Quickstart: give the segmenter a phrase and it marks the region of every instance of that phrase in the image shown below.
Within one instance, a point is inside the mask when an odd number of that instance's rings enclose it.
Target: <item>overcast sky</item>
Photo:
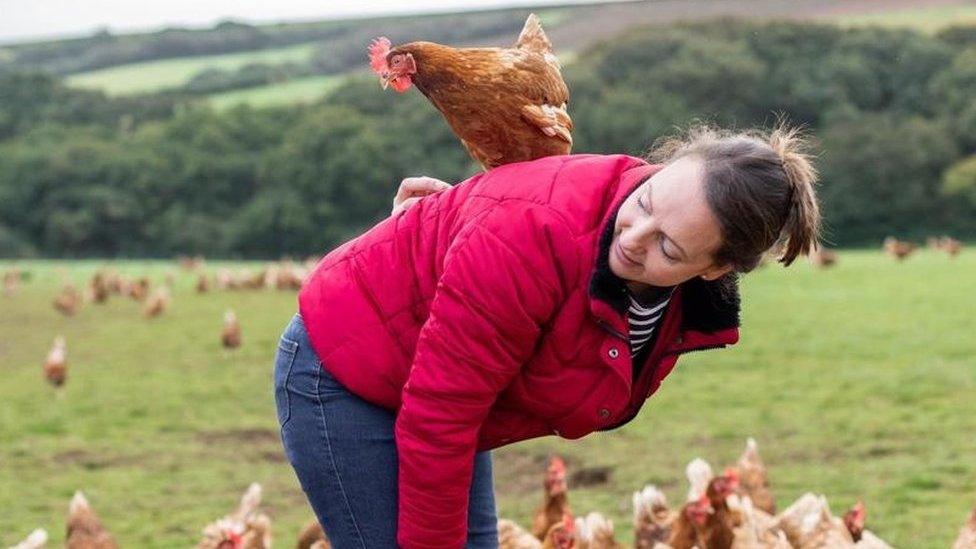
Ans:
[[[207,26],[222,19],[230,18],[252,22],[266,22],[339,18],[379,14],[448,11],[477,8],[576,3],[592,3],[600,0],[436,0],[403,1],[369,0],[354,2],[341,2],[332,0],[64,0],[0,0],[0,44],[65,35],[75,36],[87,34],[95,29],[108,27],[112,32],[149,30],[170,25],[191,26]]]

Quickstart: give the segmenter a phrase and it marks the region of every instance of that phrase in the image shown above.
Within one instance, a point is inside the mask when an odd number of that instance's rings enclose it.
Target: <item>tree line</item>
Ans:
[[[185,84],[171,90],[200,95],[269,84],[303,76],[336,74],[363,67],[364,48],[374,36],[385,35],[397,42],[425,39],[448,44],[472,41],[483,41],[504,35],[506,43],[511,41],[512,29],[520,29],[530,11],[526,9],[506,9],[470,13],[408,16],[268,25],[253,25],[227,20],[209,29],[170,28],[151,33],[133,34],[116,34],[103,30],[87,37],[0,47],[0,72],[36,71],[65,75],[139,62],[175,58],[234,53],[306,44],[313,46],[307,59],[276,63],[257,62],[233,69],[205,69],[196,74]]]
[[[230,257],[262,257],[325,252],[388,215],[395,187],[404,176],[424,174],[456,182],[477,170],[438,112],[418,93],[396,94],[381,90],[374,78],[356,76],[316,104],[257,109],[244,106],[219,112],[185,94],[171,93],[119,98],[68,88],[55,76],[10,72],[0,75],[0,256],[167,256],[184,252]],[[876,245],[888,234],[917,239],[945,232],[968,240],[976,236],[976,49],[976,31],[962,26],[932,36],[910,31],[779,22],[757,23],[726,20],[707,23],[638,28],[583,52],[563,71],[572,93],[570,111],[576,126],[574,152],[645,153],[654,140],[698,119],[741,128],[770,125],[780,112],[793,122],[807,125],[815,140],[829,245],[841,246]]]

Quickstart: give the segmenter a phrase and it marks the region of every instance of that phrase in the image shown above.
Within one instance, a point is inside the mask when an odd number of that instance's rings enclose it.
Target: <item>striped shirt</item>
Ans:
[[[673,289],[664,293],[657,300],[649,303],[639,301],[632,293],[628,292],[630,302],[628,311],[629,333],[632,359],[636,357],[644,347],[650,341],[670,299]]]

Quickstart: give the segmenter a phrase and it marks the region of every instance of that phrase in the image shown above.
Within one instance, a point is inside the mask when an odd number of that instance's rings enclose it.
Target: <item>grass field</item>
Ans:
[[[219,55],[178,58],[128,64],[72,75],[66,79],[71,86],[103,89],[107,93],[115,95],[157,91],[163,89],[181,86],[197,73],[209,69],[234,70],[251,63],[267,63],[271,64],[306,60],[315,48],[314,42],[287,47]]]
[[[348,76],[344,74],[334,75],[316,76],[291,80],[286,82],[225,92],[208,96],[211,104],[218,109],[225,109],[241,104],[247,104],[253,107],[260,107],[276,105],[313,102],[328,94],[342,83]]]
[[[976,5],[960,5],[956,6],[942,6],[887,10],[878,12],[848,15],[841,16],[833,20],[839,24],[847,26],[857,26],[874,25],[879,26],[908,28],[930,33],[934,33],[943,28],[953,25],[971,25],[976,24]]]
[[[926,250],[898,264],[875,251],[844,252],[836,268],[820,272],[802,263],[789,269],[767,267],[744,278],[742,342],[728,349],[689,354],[629,426],[572,442],[548,436],[495,451],[495,478],[500,514],[527,523],[540,500],[541,473],[548,454],[555,451],[568,458],[571,506],[578,514],[598,509],[614,519],[621,540],[630,543],[630,492],[651,481],[662,487],[674,504],[685,494],[684,465],[699,455],[718,467],[733,462],[748,435],[757,437],[781,508],[808,490],[826,494],[837,515],[861,497],[868,506],[868,527],[897,547],[948,547],[976,501],[976,346],[972,313],[976,308],[976,253],[968,250],[954,260]],[[192,290],[193,278],[169,262],[126,262],[111,267],[129,274],[150,273],[158,283],[168,270],[177,274],[172,309],[159,319],[144,320],[133,301],[113,297],[108,304],[86,306],[73,318],[61,317],[49,303],[64,278],[81,285],[101,262],[19,262],[32,276],[13,297],[0,297],[0,502],[0,546],[10,545],[36,527],[45,527],[52,535],[52,546],[60,544],[68,501],[75,490],[82,488],[124,547],[188,547],[197,541],[201,526],[231,509],[250,481],[262,482],[278,548],[292,546],[298,529],[311,515],[278,441],[270,370],[278,336],[296,308],[294,292],[250,291],[196,295]],[[61,399],[42,381],[41,365],[54,337],[61,332],[68,340],[69,379]],[[242,321],[244,345],[236,351],[223,351],[218,340],[222,312],[232,306]],[[609,480],[601,485],[572,486],[572,472],[590,468],[608,468]]]

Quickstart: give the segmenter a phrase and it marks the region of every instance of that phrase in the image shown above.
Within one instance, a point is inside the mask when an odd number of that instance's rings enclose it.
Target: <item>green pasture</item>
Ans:
[[[346,74],[335,75],[315,76],[290,80],[285,82],[224,92],[208,96],[211,105],[218,109],[225,109],[241,104],[247,104],[253,107],[259,107],[300,103],[308,103],[316,101],[327,95],[342,83],[347,78]]]
[[[841,252],[837,267],[819,271],[802,262],[788,269],[769,265],[743,278],[742,341],[732,348],[688,354],[631,425],[573,441],[548,436],[495,450],[495,479],[500,515],[527,524],[541,499],[542,471],[550,453],[563,454],[569,466],[571,507],[579,515],[597,509],[613,518],[621,540],[630,543],[631,492],[650,482],[662,487],[673,504],[680,504],[686,489],[684,464],[698,456],[720,468],[733,462],[749,435],[758,440],[780,508],[808,491],[825,494],[837,515],[860,498],[867,504],[869,528],[898,548],[948,548],[976,501],[976,255],[969,249],[953,260],[927,249],[898,264],[875,250]],[[38,526],[49,530],[53,547],[62,543],[64,518],[72,493],[81,488],[124,547],[190,547],[206,523],[230,510],[251,481],[262,483],[277,547],[291,547],[301,525],[312,516],[280,446],[273,403],[272,361],[279,335],[297,307],[294,291],[194,292],[195,276],[180,270],[174,262],[30,262],[0,263],[0,271],[17,264],[30,277],[13,296],[0,298],[0,546],[11,545]],[[104,305],[86,305],[73,317],[62,317],[50,304],[64,280],[80,286],[101,265],[129,274],[148,274],[158,285],[170,271],[176,279],[171,308],[161,318],[144,319],[136,302],[114,296]],[[67,384],[60,397],[43,381],[41,365],[56,334],[66,336],[70,368]],[[218,344],[222,313],[232,307],[241,319],[244,344],[230,352]],[[260,269],[261,263],[233,263],[232,268]],[[578,475],[605,481],[582,485]],[[220,265],[211,262],[204,267],[212,274]]]
[[[266,63],[271,64],[302,61],[308,58],[316,46],[313,42],[292,46],[227,54],[176,58],[120,65],[99,70],[75,74],[67,78],[68,84],[72,86],[101,89],[113,95],[153,92],[168,88],[179,87],[187,82],[196,74],[208,69],[234,70],[252,63]]]
[[[844,15],[833,19],[839,24],[847,26],[865,26],[870,25],[907,28],[933,33],[943,28],[954,25],[971,25],[976,24],[976,5],[958,5],[956,6],[935,6],[885,10],[883,11]]]

